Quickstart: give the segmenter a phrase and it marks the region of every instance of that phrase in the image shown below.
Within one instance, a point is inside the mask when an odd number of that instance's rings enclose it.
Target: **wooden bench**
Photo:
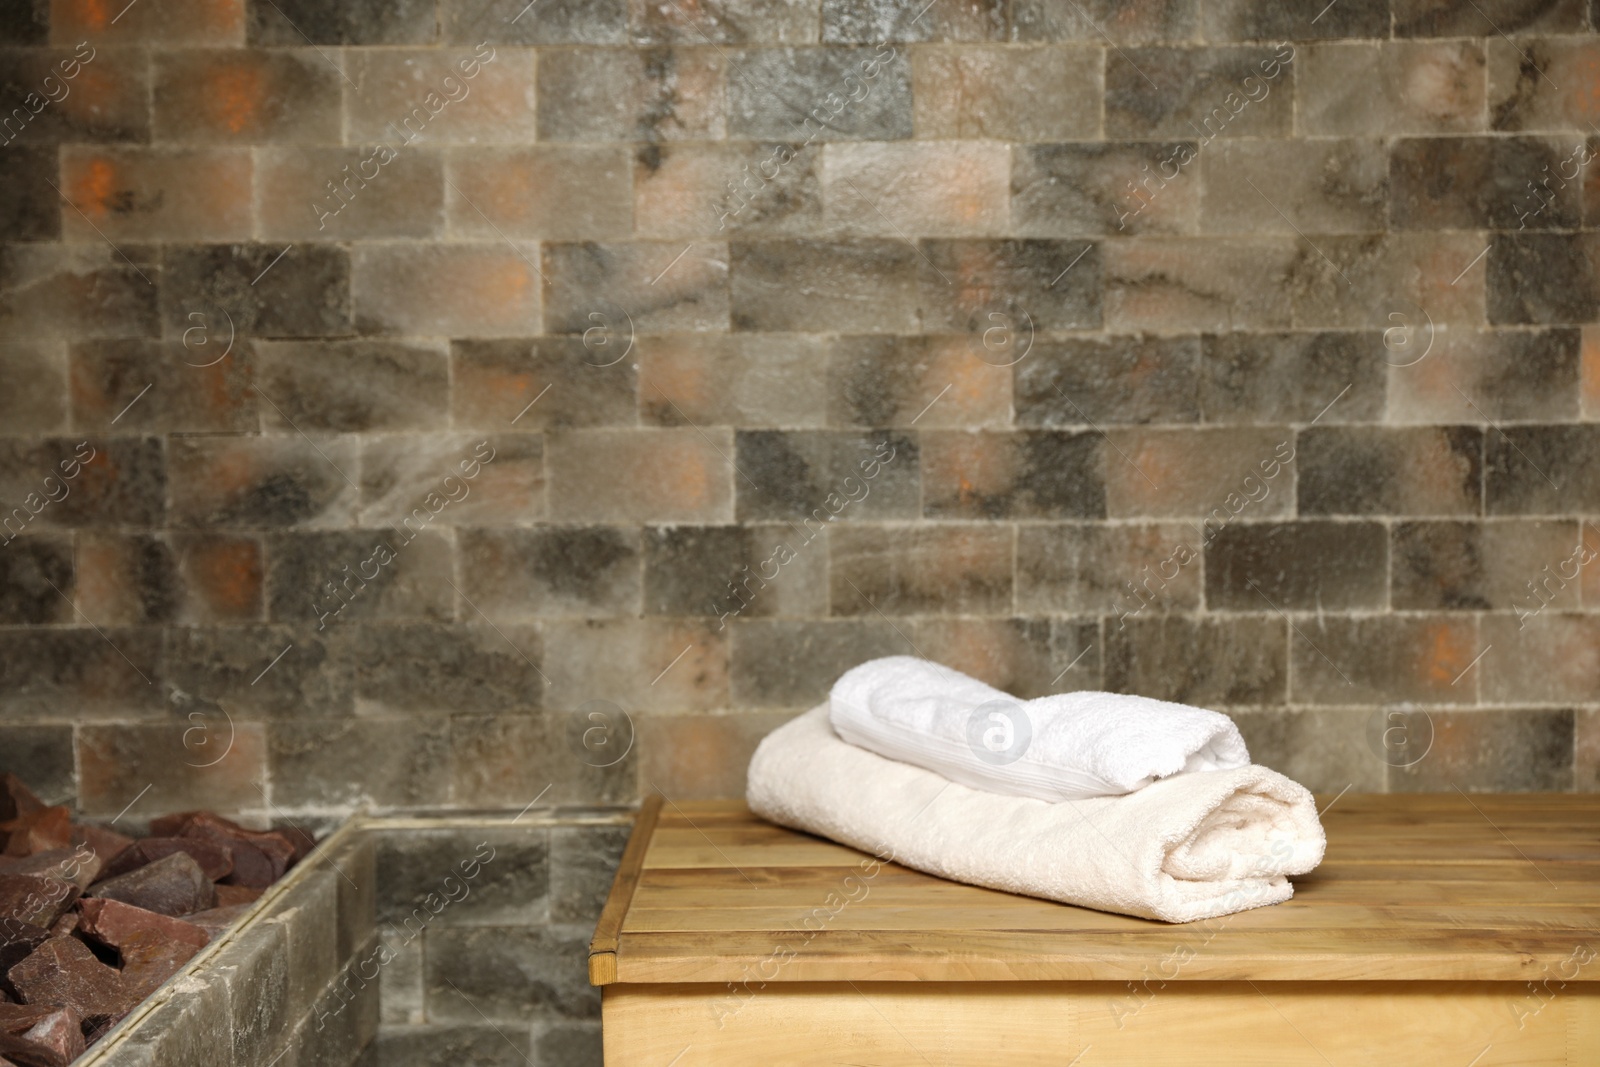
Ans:
[[[603,1032],[607,1067],[806,1064],[911,1065],[1312,1065],[1600,1065],[1600,796],[1451,794],[1324,797],[1328,856],[1288,903],[1183,926],[1119,916],[943,881],[753,817],[740,802],[663,803],[658,796],[643,804],[589,952],[590,981],[603,987]]]

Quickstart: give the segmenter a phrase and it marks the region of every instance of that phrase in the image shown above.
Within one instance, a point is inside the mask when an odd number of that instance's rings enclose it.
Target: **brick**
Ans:
[[[834,426],[880,427],[920,425],[923,429],[946,427],[1003,426],[1010,422],[1012,386],[1010,369],[990,365],[974,356],[971,339],[921,336],[864,335],[837,338],[828,354],[826,379],[828,420]]]
[[[541,310],[536,247],[496,242],[367,245],[356,248],[350,285],[356,323],[362,332],[419,336],[491,337],[524,335],[537,331]]]
[[[187,0],[153,5],[139,4],[130,9],[120,9],[99,0],[50,0],[51,41],[58,44],[74,43],[85,38],[108,44],[213,45],[235,45],[243,43],[245,24],[245,0]]]
[[[399,154],[416,144],[526,142],[535,140],[537,125],[533,52],[488,45],[480,35],[469,42],[477,48],[361,49],[347,53],[348,74],[356,88],[348,88],[345,106],[348,141],[365,144],[383,143]]]
[[[171,546],[161,538],[149,535],[92,534],[83,536],[77,547],[76,596],[78,608],[99,625],[120,625],[172,622],[177,615],[179,587],[176,557]]]
[[[74,424],[80,428],[116,432],[160,431],[189,432],[254,431],[259,423],[254,396],[250,396],[251,370],[244,353],[208,366],[193,366],[200,358],[173,341],[119,340],[78,342],[70,348],[71,393]]]
[[[1491,129],[1510,131],[1549,131],[1565,133],[1574,130],[1586,130],[1590,123],[1600,118],[1600,109],[1590,100],[1557,89],[1565,78],[1567,85],[1581,84],[1594,63],[1599,45],[1587,35],[1567,38],[1526,39],[1516,44],[1492,38],[1487,41],[1488,112]]]
[[[1097,618],[928,618],[911,620],[909,633],[920,655],[976,678],[1024,700],[1061,692],[1100,688],[1100,628]]]
[[[1463,674],[1483,648],[1475,616],[1374,616],[1350,618],[1327,615],[1297,623],[1298,632],[1290,636],[1291,698],[1295,703],[1323,705],[1382,705],[1390,707],[1407,702],[1428,705],[1447,705],[1474,701],[1477,672]]]
[[[74,622],[72,595],[76,592],[73,547],[71,535],[49,534],[16,534],[14,525],[7,527],[0,553],[0,622],[9,625],[35,625]]]
[[[592,922],[597,920],[609,891],[632,827],[625,826],[574,826],[551,828],[550,918],[555,922]]]
[[[588,701],[613,701],[631,715],[648,711],[711,711],[729,706],[728,631],[718,631],[711,619],[618,619],[563,620],[544,625],[546,672],[550,679],[546,703],[558,709],[581,709]]]
[[[538,139],[544,141],[636,141],[721,140],[726,134],[728,105],[725,99],[725,52],[708,48],[676,47],[645,50],[611,50],[589,49],[554,50],[541,53],[537,75]],[[786,129],[777,138],[792,136]]]
[[[966,343],[980,361],[999,367],[1022,361],[1037,331],[1094,329],[1101,325],[1101,262],[1099,246],[1066,240],[956,240],[919,241],[920,261],[918,275],[924,330],[967,333]]]
[[[81,241],[186,239],[213,240],[247,239],[250,233],[252,166],[248,152],[234,149],[108,148],[65,148],[62,152],[63,192],[71,206],[63,211],[63,233],[68,239]]]
[[[1586,607],[1592,607],[1600,603],[1600,569],[1592,567],[1583,572],[1581,581],[1583,602]],[[1580,554],[1580,561],[1586,557],[1591,563],[1595,557],[1600,557],[1600,526],[1593,521],[1587,521],[1583,524],[1581,538],[1586,551]],[[1565,565],[1563,569],[1570,570],[1570,565]]]
[[[636,423],[636,364],[623,360],[612,362],[610,353],[595,350],[580,337],[553,337],[534,340],[458,341],[451,345],[452,406],[455,424],[493,430],[630,425]]]
[[[701,432],[690,429],[612,430],[568,430],[549,435],[546,457],[550,516],[561,521],[622,522],[667,522],[720,521],[732,518],[733,435],[724,429]]]
[[[341,138],[342,75],[326,54],[313,49],[261,51],[228,49],[224,50],[191,50],[157,53],[153,61],[152,134],[156,140],[227,144],[280,143],[329,143]]]
[[[911,64],[905,47],[884,43],[875,47],[841,47],[825,49],[775,48],[731,51],[727,96],[727,134],[732,137],[778,140],[901,140],[913,136]]]
[[[551,873],[549,831],[531,827],[500,828],[472,826],[385,836],[376,839],[377,922],[390,927],[399,938],[411,939],[436,925],[537,924],[547,919]],[[466,886],[463,897],[449,898]],[[443,911],[433,911],[443,901]]]
[[[1309,135],[1362,136],[1458,133],[1484,129],[1485,122],[1485,45],[1478,40],[1442,41],[1330,42],[1310,44],[1298,50],[1296,80],[1299,131]]]
[[[1436,521],[1395,524],[1391,533],[1391,606],[1398,610],[1502,610],[1514,608],[1522,612],[1540,612],[1546,604],[1556,609],[1575,609],[1578,605],[1578,574],[1582,566],[1578,523],[1503,521],[1477,523]]]
[[[218,724],[213,742],[223,746],[231,738],[232,743],[220,759],[212,752],[195,752],[196,736],[184,737],[188,723],[90,726],[81,726],[78,731],[79,803],[84,814],[118,814],[147,784],[153,787],[141,799],[147,811],[177,810],[206,807],[228,810],[259,806],[262,797],[257,788],[265,773],[266,738],[261,726],[238,722],[230,727]]]
[[[982,433],[940,431],[924,433],[920,455],[924,486],[924,513],[931,518],[971,519],[1104,518],[1106,511],[1105,460],[1098,434],[1057,431],[1029,431]]]
[[[640,717],[641,779],[671,799],[743,798],[746,786],[746,770],[756,747],[766,735],[792,718],[788,712],[746,712],[726,715],[649,715]]]
[[[1291,81],[1295,47],[1238,47],[1196,49],[1145,47],[1116,50],[1106,58],[1105,132],[1108,137],[1124,139],[1200,137],[1203,142],[1219,137],[1281,137],[1290,134],[1292,111]]]
[[[593,1022],[571,1022],[546,1025],[535,1041],[535,1053],[549,1062],[595,1065],[600,1064],[603,1053],[603,1042],[600,1024]]]
[[[593,313],[623,308],[630,329],[640,332],[726,331],[729,321],[729,246],[715,242],[694,242],[680,248],[676,243],[547,243],[542,245],[547,332],[582,334],[596,324]],[[616,357],[604,352],[592,361],[602,363]]]
[[[1229,424],[1278,424],[1316,420],[1330,424],[1379,421],[1384,417],[1387,386],[1384,367],[1375,356],[1384,351],[1380,333],[1329,332],[1214,334],[1202,338],[1198,404],[1203,422]]]
[[[641,556],[638,531],[609,527],[543,526],[531,529],[472,529],[461,532],[458,542],[462,591],[476,610],[493,619],[574,616],[631,616],[639,613],[641,589]]]
[[[411,520],[402,528],[385,527],[361,530],[311,531],[272,535],[266,544],[272,563],[267,585],[268,609],[271,620],[299,624],[316,623],[319,629],[365,619],[448,619],[454,617],[455,593],[451,586],[452,552],[448,536]]]
[[[1202,543],[1192,526],[1179,524],[1096,525],[1076,524],[1025,525],[1018,528],[1017,557],[1017,607],[1022,612],[1095,614],[1110,613],[1121,620],[1134,615],[1196,610],[1200,605]]]
[[[287,240],[440,236],[444,228],[444,168],[439,154],[423,149],[401,149],[398,153],[382,145],[347,148],[271,147],[258,150],[260,169],[258,208],[262,235],[270,240]]]
[[[0,332],[9,341],[94,337],[153,336],[158,332],[157,291],[153,277],[158,271],[148,250],[130,246],[124,249],[134,257],[129,259],[107,245],[13,245],[0,249]]]
[[[525,16],[526,3],[515,0],[441,0],[440,17],[447,40],[459,43],[474,43],[484,39],[515,44],[626,44],[626,0],[550,0]]]
[[[60,199],[54,185],[57,180],[57,152],[50,147],[8,145],[0,157],[0,212],[0,231],[11,240],[52,240],[61,236]]]
[[[247,41],[254,46],[296,47],[309,42],[316,45],[391,45],[432,43],[436,37],[435,4],[429,0],[364,0],[333,6],[319,4],[312,0],[248,0]]]
[[[1124,627],[1107,620],[1104,657],[1105,687],[1109,691],[1202,706],[1273,705],[1284,703],[1288,676],[1285,623],[1277,617],[1210,618],[1173,615],[1126,620]]]
[[[1395,515],[1477,515],[1482,510],[1483,432],[1473,427],[1381,428],[1315,427],[1300,433],[1298,440],[1298,502],[1301,515],[1333,515],[1388,514]]]
[[[410,1025],[393,1025],[386,1019],[374,1043],[359,1062],[409,1067],[439,1062],[479,1063],[489,1067],[512,1067],[529,1061],[531,1032],[508,1032],[482,1023]],[[390,973],[397,964],[393,964],[386,970],[381,996],[386,1011],[391,1000]],[[421,942],[417,942],[416,951],[420,961]]]
[[[1061,5],[1048,0],[1013,0],[1012,39],[1019,41],[1107,40],[1120,44],[1195,39],[1198,28],[1198,2],[1185,0],[1146,7],[1130,7],[1115,0],[1075,0],[1071,5]]]
[[[68,364],[66,347],[62,344],[32,341],[0,342],[0,371],[12,387],[0,399],[0,424],[10,433],[51,433],[63,430],[66,424],[68,389]]]
[[[821,0],[822,40],[827,43],[876,43],[887,41],[995,41],[1005,39],[1009,6],[1001,0],[965,0],[923,12],[911,5],[890,0]]]
[[[919,272],[923,265],[916,250],[899,241],[869,240],[769,240],[732,242],[729,247],[731,324],[738,331],[810,331],[825,321],[836,331],[910,333],[920,329]]]
[[[0,68],[6,71],[0,90],[5,113],[0,119],[0,138],[12,145],[88,141],[148,140],[150,131],[149,78],[143,52],[105,47],[105,40],[97,36],[93,43],[80,38],[71,42],[76,48],[8,50],[0,54]]]
[[[1388,792],[1492,792],[1567,791],[1573,783],[1574,711],[1520,710],[1501,711],[1459,710],[1426,713],[1426,727],[1420,721],[1425,713],[1413,712],[1406,716],[1418,731],[1426,731],[1432,741],[1424,759],[1408,766],[1390,766]]]
[[[161,440],[152,437],[0,439],[0,500],[16,501],[8,511],[8,519],[20,520],[15,510],[19,505],[33,516],[24,528],[33,533],[52,527],[159,526],[165,518],[167,473]],[[6,534],[18,532],[17,525],[6,525]],[[35,500],[43,505],[35,512]]]
[[[1393,186],[1392,223],[1398,229],[1569,229],[1577,227],[1579,215],[1579,186],[1561,179],[1562,165],[1568,160],[1574,144],[1585,149],[1581,138],[1497,137],[1465,137],[1402,139],[1392,144],[1390,173]]]
[[[1012,599],[1014,563],[1011,531],[1002,526],[991,527],[918,525],[901,527],[859,523],[834,530],[828,536],[830,595],[834,615],[860,615],[881,612],[890,615],[940,614],[983,615],[1008,612]]]
[[[1210,41],[1281,41],[1286,39],[1325,38],[1388,38],[1390,31],[1390,0],[1358,0],[1354,3],[1341,3],[1309,21],[1304,12],[1275,5],[1263,5],[1250,0],[1213,0],[1200,5],[1203,35]]]
[[[409,343],[358,340],[261,342],[254,346],[256,376],[266,395],[275,399],[261,413],[266,430],[340,433],[406,429],[421,430],[442,428],[450,416],[444,397],[449,391],[448,350],[443,342]]]
[[[1579,415],[1580,332],[1576,329],[1515,330],[1467,330],[1447,327],[1438,334],[1439,356],[1412,366],[1391,366],[1387,422],[1441,423],[1539,419],[1572,420]]]
[[[853,235],[890,237],[907,235],[954,236],[1000,234],[1008,230],[1010,152],[1008,146],[972,141],[867,142],[829,144],[823,152],[827,224]]]
[[[1485,449],[1485,512],[1493,515],[1530,514],[1565,514],[1593,512],[1600,504],[1600,425],[1577,425],[1501,427],[1487,433]]]
[[[48,720],[96,715],[137,716],[166,710],[159,684],[162,679],[160,633],[156,628],[93,628],[81,625],[65,628],[0,629],[0,708],[18,718],[25,716]]]
[[[419,506],[427,508],[441,496],[449,502],[435,516],[435,521],[448,526],[527,522],[544,516],[543,439],[525,434],[455,434],[387,435],[369,438],[363,442],[361,465],[362,504],[357,518],[362,525],[379,526],[400,522]]]
[[[28,2],[9,6],[0,17],[0,43],[8,45],[41,45],[47,42],[49,25],[49,0],[28,0]]]
[[[917,517],[920,492],[919,449],[917,442],[907,434],[891,432],[803,431],[742,431],[737,434],[736,475],[738,520],[798,523],[811,538],[831,522]]]
[[[1386,227],[1386,210],[1390,198],[1391,170],[1384,144],[1374,140],[1332,139],[1297,143],[1286,156],[1287,142],[1259,141],[1219,141],[1200,155],[1200,168],[1206,192],[1201,228],[1210,233],[1343,233],[1383,231]],[[1410,188],[1404,165],[1396,165],[1397,180],[1403,198]]]
[[[261,437],[174,438],[170,443],[171,519],[179,527],[227,527],[346,526],[352,520],[358,488],[346,478],[355,474],[357,454],[354,441],[328,439],[315,444],[299,436],[273,436]]]
[[[716,617],[719,630],[729,625],[729,618],[815,617],[827,614],[828,599],[826,542],[809,539],[786,525],[648,527],[643,534],[643,610],[646,615]]]
[[[1110,432],[1106,457],[1106,510],[1111,517],[1188,516],[1217,527],[1243,515],[1252,520],[1290,514],[1293,510],[1292,479],[1283,475],[1296,456],[1291,431],[1276,428],[1211,427],[1190,429],[1133,429]]]
[[[1228,713],[1246,741],[1253,762],[1277,770],[1317,793],[1333,795],[1347,788],[1362,792],[1382,792],[1385,784],[1385,765],[1365,743],[1368,713],[1352,709],[1311,709],[1299,710],[1268,709],[1262,710],[1236,710]]]
[[[1017,232],[1031,236],[1065,237],[1087,235],[1195,233],[1202,199],[1196,141],[1168,142],[1031,144],[1013,146],[1011,217]]]
[[[542,796],[546,803],[617,804],[636,800],[637,744],[630,744],[631,732],[612,705],[602,713],[616,719],[616,742],[630,745],[621,757],[602,766],[610,756],[581,756],[581,734],[595,725],[587,711],[541,716],[513,713],[494,715],[454,714],[450,723],[452,753],[451,796],[454,804],[515,806],[518,810]]]
[[[178,534],[171,537],[177,568],[177,621],[190,624],[255,621],[261,617],[263,571],[262,546],[256,539],[208,532],[191,535]]]
[[[719,43],[724,44],[816,44],[819,36],[820,0],[710,0],[695,5],[692,11],[667,0],[628,0],[629,38],[634,45]]]
[[[820,620],[749,620],[732,627],[731,651],[732,699],[736,707],[806,709],[826,700],[833,680],[851,667],[879,656],[916,654],[907,641],[890,623],[874,615],[869,618]]]
[[[1424,312],[1435,326],[1453,323],[1481,324],[1484,320],[1484,293],[1475,285],[1452,285],[1484,249],[1482,238],[1476,233],[1390,233],[1386,235],[1327,235],[1314,238],[1315,250],[1301,253],[1290,269],[1286,287],[1292,303],[1296,328],[1344,329],[1349,328],[1387,330],[1399,324],[1423,330]]]
[[[1584,5],[1574,0],[1557,0],[1553,3],[1524,0],[1504,0],[1484,6],[1487,10],[1431,3],[1426,0],[1393,0],[1394,34],[1398,37],[1457,37],[1488,36],[1493,33],[1544,32],[1550,33],[1580,32],[1585,28]]]
[[[30,786],[47,803],[60,803],[76,795],[76,770],[71,726],[44,726],[4,725],[0,730],[0,773],[26,774]]]
[[[1198,421],[1197,384],[1201,346],[1197,338],[1163,338],[1144,336],[1114,336],[1038,344],[1034,358],[1019,363],[1015,369],[1016,419],[1020,425],[1050,427],[1142,423],[1184,423]]]
[[[833,358],[825,339],[807,335],[738,334],[732,335],[675,334],[640,337],[638,344],[640,414],[645,422],[664,426],[707,425],[817,427],[827,422],[832,393],[829,380],[822,372]]]
[[[1576,724],[1574,749],[1574,790],[1582,792],[1600,792],[1600,709],[1574,710]]]
[[[585,969],[589,931],[569,928],[488,927],[442,929],[429,936],[426,955],[426,994],[430,1022],[523,1023],[531,1017],[556,1018],[596,1018],[600,1010],[599,990],[588,985]]]
[[[1600,419],[1600,328],[1586,327],[1582,331],[1580,357],[1580,388],[1582,417],[1589,420]]]
[[[359,715],[397,715],[447,714],[467,707],[481,713],[534,710],[549,699],[546,676],[554,678],[551,667],[554,657],[551,644],[531,627],[508,623],[493,627],[472,611],[470,622],[442,621],[362,624],[341,629],[332,638],[355,666],[353,672]]]
[[[1087,47],[1019,47],[978,45],[961,47],[938,46],[916,49],[912,54],[914,125],[918,138],[988,139],[1034,143],[1096,137],[1099,133],[1099,102],[1103,91],[1099,50]]]
[[[365,803],[393,806],[414,806],[441,803],[445,798],[448,745],[443,722],[413,715],[403,720],[366,719],[311,722],[275,722],[268,728],[271,773],[275,790],[310,805],[347,805]],[[348,771],[357,762],[368,769],[357,780]]]
[[[1595,271],[1597,245],[1591,234],[1514,233],[1502,235],[1493,244],[1487,259],[1487,317],[1490,324],[1550,324],[1590,322],[1600,315],[1600,280]]]
[[[331,646],[329,631],[319,631],[308,610],[304,622],[297,618],[293,625],[245,625],[222,627],[170,627],[165,630],[165,656],[172,684],[188,692],[202,693],[225,705],[242,718],[310,716],[317,719],[347,716],[354,710],[351,672],[339,649]]]
[[[1208,609],[1252,612],[1381,609],[1387,604],[1386,576],[1388,560],[1385,530],[1380,524],[1305,520],[1279,523],[1243,522],[1205,531],[1205,592]]]
[[[822,226],[821,145],[734,143],[716,144],[647,144],[634,151],[634,224],[640,236],[654,238],[722,237],[730,233],[803,235]]]
[[[301,244],[239,244],[168,247],[163,254],[163,290],[162,315],[169,336],[178,336],[200,321],[219,338],[225,322],[232,324],[230,337],[245,334],[266,338],[346,335],[352,333],[349,288],[350,268],[348,251],[333,245]],[[216,357],[191,348],[190,362],[203,363]],[[204,320],[191,318],[198,311]]]
[[[622,146],[553,146],[533,148],[456,148],[450,156],[450,223],[453,234],[469,237],[612,238],[626,238],[632,230],[631,160]]]
[[[1291,326],[1292,308],[1287,288],[1300,257],[1297,239],[1272,236],[1206,239],[1159,237],[1108,240],[1099,245],[1105,278],[1104,321],[1110,331],[1194,330],[1217,331],[1279,329]]]

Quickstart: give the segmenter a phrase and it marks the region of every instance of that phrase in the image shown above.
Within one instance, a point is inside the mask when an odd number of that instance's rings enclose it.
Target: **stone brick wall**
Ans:
[[[1096,687],[1211,705],[1235,714],[1259,758],[1322,790],[1593,789],[1600,785],[1600,527],[1599,357],[1594,13],[1579,0],[1110,3],[1031,0],[390,0],[19,0],[0,11],[0,501],[0,764],[92,815],[198,806],[256,813],[624,802],[655,788],[672,797],[737,794],[751,746],[863,657],[907,651],[942,660],[1025,696]]]

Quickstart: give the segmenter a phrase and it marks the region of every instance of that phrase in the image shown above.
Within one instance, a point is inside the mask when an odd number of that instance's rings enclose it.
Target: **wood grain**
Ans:
[[[645,798],[638,813],[633,830],[619,862],[619,866],[590,943],[588,965],[591,984],[604,985],[617,980],[616,955],[620,934],[642,871],[645,857],[663,805],[663,798],[657,795]]]

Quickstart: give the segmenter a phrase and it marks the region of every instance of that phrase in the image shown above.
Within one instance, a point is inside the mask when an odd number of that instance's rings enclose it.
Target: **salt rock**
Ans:
[[[278,824],[272,830],[285,838],[294,847],[294,853],[290,859],[287,867],[292,868],[309,854],[316,846],[317,842],[314,836],[298,826],[291,824]]]
[[[93,852],[99,859],[103,865],[110,862],[114,857],[134,843],[134,839],[110,829],[89,824],[75,824],[72,829],[72,843],[75,848],[82,848]]]
[[[53,1013],[56,1009],[42,1005],[24,1005],[9,1003],[0,1003],[0,1032],[15,1034],[25,1033],[41,1020]]]
[[[64,806],[52,806],[23,813],[0,825],[9,835],[4,854],[10,856],[26,856],[49,850],[70,848],[72,833],[69,809]]]
[[[189,812],[152,821],[152,832],[212,842],[228,846],[232,851],[234,870],[222,880],[230,884],[265,888],[283,876],[294,858],[296,846],[278,831],[251,831],[232,821],[209,812]]]
[[[177,837],[153,837],[136,841],[113,858],[105,867],[102,875],[107,878],[117,876],[178,852],[187,853],[201,868],[208,880],[215,882],[230,873],[233,868],[232,850],[226,845],[198,839]]]
[[[81,893],[78,887],[72,883],[41,875],[16,875],[0,874],[0,915],[48,929]]]
[[[64,1062],[70,1062],[86,1050],[82,1029],[82,1019],[76,1011],[69,1007],[64,1007],[53,1012],[21,1036],[25,1039],[47,1048],[61,1056]]]
[[[85,935],[113,948],[122,949],[127,941],[134,935],[152,931],[169,940],[188,943],[198,950],[210,942],[210,934],[188,921],[153,912],[115,899],[87,898],[80,903],[79,928]]]
[[[64,1067],[68,1061],[52,1049],[29,1040],[19,1035],[0,1034],[0,1063],[11,1064],[15,1067]]]
[[[212,909],[185,916],[183,921],[190,923],[206,931],[213,940],[230,927],[250,908],[251,904],[236,904]]]
[[[130,999],[143,1000],[175,974],[200,950],[200,946],[187,942],[171,940],[154,930],[142,930],[134,933],[125,938],[119,949],[122,959],[121,973]]]
[[[81,1016],[122,1013],[130,1006],[122,976],[117,970],[100,962],[86,945],[71,936],[49,939],[24,960],[10,969],[7,976],[23,1003],[71,1007]]]
[[[0,856],[0,874],[36,874],[71,882],[84,890],[102,874],[102,859],[85,846],[66,849],[56,849],[40,852],[27,856]]]
[[[118,900],[162,915],[179,916],[211,908],[214,902],[214,887],[195,860],[185,853],[177,852],[129,872],[97,883],[91,887],[87,895],[91,897]]]
[[[224,884],[218,884],[216,888],[216,907],[223,907],[252,904],[264,894],[265,889]]]
[[[23,960],[39,947],[50,935],[48,930],[31,923],[12,918],[0,918],[0,988],[5,985],[4,977],[11,967]]]
[[[26,785],[19,777],[12,773],[0,774],[0,823],[6,822],[28,813],[42,809],[46,806]]]

